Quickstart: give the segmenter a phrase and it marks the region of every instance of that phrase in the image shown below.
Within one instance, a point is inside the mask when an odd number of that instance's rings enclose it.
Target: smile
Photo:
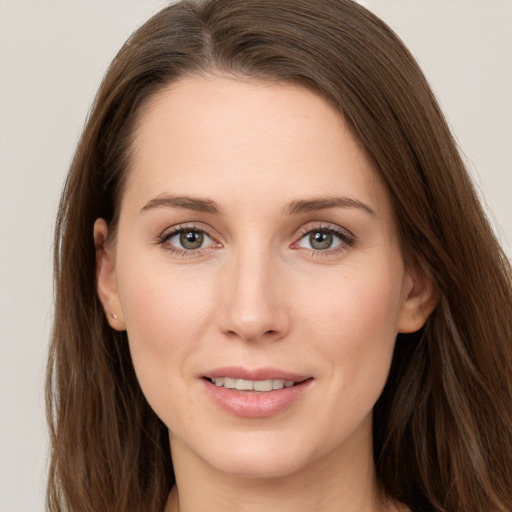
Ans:
[[[250,370],[232,367],[214,370],[203,376],[204,390],[217,406],[230,414],[240,417],[251,418],[264,418],[283,412],[298,402],[313,386],[314,378],[310,376],[302,376],[284,371],[273,369],[266,369]]]
[[[297,383],[292,380],[277,379],[255,380],[240,379],[229,377],[219,377],[210,379],[213,384],[218,387],[222,387],[230,389],[234,389],[240,391],[247,391],[268,392],[285,388],[289,388],[295,385]]]

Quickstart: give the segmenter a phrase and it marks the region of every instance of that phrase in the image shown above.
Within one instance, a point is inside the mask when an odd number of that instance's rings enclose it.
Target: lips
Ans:
[[[297,402],[311,386],[313,378],[276,369],[248,369],[232,367],[228,368],[219,368],[207,373],[203,379],[208,396],[225,411],[236,416],[252,418],[262,418],[277,414],[287,409]]]

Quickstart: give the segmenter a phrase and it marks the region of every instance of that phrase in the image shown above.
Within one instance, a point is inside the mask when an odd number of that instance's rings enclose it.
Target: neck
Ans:
[[[171,437],[171,446],[176,479],[176,484],[169,497],[165,512],[258,512],[264,510],[278,510],[282,512],[309,512],[313,509],[317,512],[394,512],[407,510],[390,505],[380,494],[377,486],[371,444],[371,439],[363,451],[359,445],[356,450],[339,448],[297,470],[284,476],[262,477],[247,477],[219,471],[191,452],[182,444]]]

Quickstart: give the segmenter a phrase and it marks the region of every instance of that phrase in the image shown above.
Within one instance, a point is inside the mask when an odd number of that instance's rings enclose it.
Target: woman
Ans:
[[[52,445],[48,501],[50,510],[182,511],[216,510],[421,511],[507,511],[512,509],[512,338],[510,267],[485,218],[443,116],[417,64],[390,29],[368,11],[349,0],[210,0],[179,2],[160,12],[130,38],[110,67],[99,92],[73,162],[62,199],[56,234],[56,310],[48,378],[48,400]]]

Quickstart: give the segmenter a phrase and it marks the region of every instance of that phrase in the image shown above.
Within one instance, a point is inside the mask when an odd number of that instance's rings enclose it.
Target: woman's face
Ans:
[[[291,85],[269,84],[218,77],[191,77],[178,82],[154,97],[142,116],[136,132],[133,157],[123,198],[115,244],[103,245],[107,227],[101,219],[94,226],[98,252],[98,288],[103,304],[115,329],[126,328],[136,373],[148,402],[169,429],[174,460],[193,460],[230,474],[272,476],[289,474],[333,457],[351,456],[351,461],[371,453],[371,414],[387,378],[397,332],[418,330],[426,316],[419,306],[424,286],[405,270],[388,196],[372,164],[335,109],[313,92]]]

